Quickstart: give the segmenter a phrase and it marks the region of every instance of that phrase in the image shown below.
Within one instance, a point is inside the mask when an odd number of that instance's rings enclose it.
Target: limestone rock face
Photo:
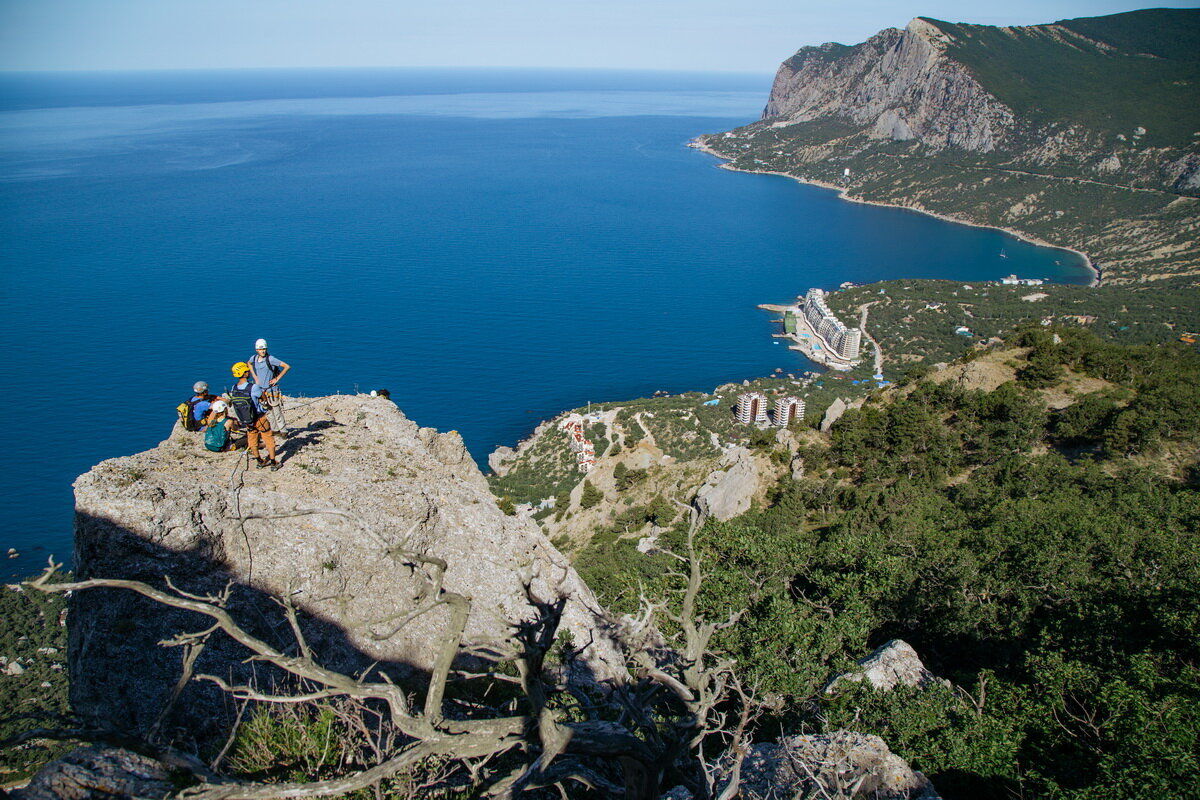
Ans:
[[[1014,112],[988,92],[957,62],[946,56],[947,34],[922,19],[913,19],[904,30],[886,29],[853,48],[834,44],[804,48],[780,66],[763,116],[785,122],[805,122],[824,117],[837,117],[854,124],[871,128],[875,137],[897,140],[917,140],[934,148],[955,147],[978,152],[993,152],[1015,125]]]
[[[728,520],[749,510],[753,498],[759,487],[759,469],[750,451],[745,448],[737,447],[731,449],[721,461],[722,469],[713,472],[696,494],[695,505],[701,513],[721,521]]]
[[[878,800],[938,800],[939,795],[924,774],[911,769],[905,761],[891,752],[880,737],[845,731],[839,731],[829,734],[798,736],[783,739],[777,744],[758,744],[753,746],[742,767],[741,797],[751,800],[784,797],[830,797]]]
[[[501,446],[488,455],[488,464],[489,468],[494,474],[502,476],[507,472],[506,464],[516,457],[516,450],[507,446]]]
[[[849,410],[861,408],[864,404],[866,398],[860,398],[849,403],[840,398],[836,398],[827,409],[820,424],[820,431],[824,433],[829,431],[836,422]]]
[[[358,674],[378,661],[378,671],[400,678],[419,676],[432,666],[437,641],[446,634],[450,610],[443,604],[406,623],[403,616],[436,587],[437,570],[415,555],[445,561],[444,589],[470,597],[473,606],[464,637],[472,643],[503,639],[512,624],[537,616],[524,586],[538,602],[564,602],[561,630],[569,630],[595,680],[623,680],[623,657],[606,633],[606,614],[570,565],[529,520],[503,515],[458,435],[416,426],[390,400],[362,395],[319,398],[296,405],[287,417],[299,430],[280,447],[284,466],[277,473],[248,466],[243,452],[209,453],[197,435],[178,430],[153,450],[103,462],[76,481],[76,577],[121,577],[161,584],[165,578],[193,593],[217,593],[232,585],[231,612],[257,635],[287,647],[288,627],[272,598],[289,597],[300,611],[307,640],[326,666]],[[127,591],[91,589],[72,598],[71,653],[72,703],[83,715],[135,731],[153,723],[180,673],[180,652],[156,644],[182,630],[202,630],[208,623],[186,612],[171,613]],[[269,679],[240,662],[246,653],[230,641],[212,641],[196,668],[234,680]],[[179,712],[192,725],[225,701],[195,685],[186,691]]]
[[[838,676],[827,685],[825,692],[829,694],[848,683],[865,681],[878,690],[888,691],[898,686],[918,687],[937,682],[948,684],[944,679],[939,678],[926,668],[914,649],[903,640],[893,639],[878,648],[870,655],[858,662],[860,669],[851,671]]]
[[[844,400],[840,398],[835,398],[831,405],[827,408],[820,424],[820,431],[824,433],[828,432],[837,421],[848,410],[848,406]]]
[[[1163,170],[1171,184],[1173,190],[1181,193],[1194,194],[1200,190],[1200,154],[1192,153],[1163,165]]]

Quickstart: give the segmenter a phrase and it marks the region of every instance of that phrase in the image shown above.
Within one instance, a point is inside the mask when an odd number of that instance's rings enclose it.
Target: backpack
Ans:
[[[204,445],[206,449],[215,452],[221,452],[226,446],[228,442],[228,434],[223,421],[219,420],[209,427],[204,434]]]
[[[252,383],[247,382],[244,389],[240,389],[236,386],[229,392],[230,398],[230,405],[239,424],[243,427],[249,429],[261,415],[258,410],[251,395]]]
[[[177,411],[181,425],[186,431],[193,432],[199,431],[201,427],[200,422],[195,419],[194,408],[197,403],[204,401],[207,397],[202,396],[195,397],[177,406]]]

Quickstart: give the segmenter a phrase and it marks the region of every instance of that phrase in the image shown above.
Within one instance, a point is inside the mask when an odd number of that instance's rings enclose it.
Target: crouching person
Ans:
[[[229,394],[233,415],[247,434],[247,448],[255,457],[258,467],[269,467],[273,470],[278,470],[281,466],[276,457],[276,447],[269,420],[262,406],[254,395],[254,385],[250,380],[250,366],[244,362],[238,362],[232,366],[232,374],[238,381]],[[265,445],[268,457],[264,460],[259,453],[260,438]]]
[[[203,422],[204,426],[204,445],[206,449],[215,452],[238,449],[233,435],[236,422],[228,415],[228,403],[223,399],[217,399],[212,404]]]
[[[193,387],[193,396],[187,401],[177,406],[180,421],[184,430],[191,432],[201,431],[204,419],[216,397],[208,392],[208,384],[203,381],[197,381]]]

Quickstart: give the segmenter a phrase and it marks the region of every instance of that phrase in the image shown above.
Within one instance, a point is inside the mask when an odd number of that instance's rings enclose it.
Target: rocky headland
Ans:
[[[79,579],[120,578],[172,584],[193,594],[214,595],[232,586],[231,612],[264,636],[288,636],[275,599],[286,598],[299,610],[308,643],[328,666],[357,676],[373,669],[400,678],[429,671],[450,619],[447,606],[411,613],[441,588],[468,597],[472,603],[464,638],[468,645],[502,641],[516,624],[538,618],[537,602],[564,601],[561,630],[569,632],[594,680],[624,680],[624,657],[608,634],[608,617],[568,562],[529,521],[501,514],[485,480],[457,434],[417,427],[389,400],[361,395],[318,398],[299,407],[292,422],[300,430],[281,447],[285,467],[276,473],[248,466],[244,451],[214,454],[204,449],[199,436],[178,430],[153,450],[102,462],[76,481],[76,574]],[[179,651],[156,643],[205,624],[187,612],[166,610],[128,591],[105,590],[76,593],[71,610],[71,698],[79,714],[136,731],[156,723],[181,672]],[[196,670],[254,680],[237,646],[226,642],[208,646]],[[195,685],[186,690],[178,717],[191,727],[222,705]]]

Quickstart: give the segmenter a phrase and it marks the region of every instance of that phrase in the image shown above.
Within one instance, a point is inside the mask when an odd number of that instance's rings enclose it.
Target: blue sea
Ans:
[[[283,385],[288,394],[319,395],[387,388],[406,414],[421,425],[459,431],[479,462],[499,444],[513,445],[543,419],[588,402],[688,390],[810,366],[771,338],[772,324],[756,304],[788,301],[808,288],[905,276],[985,280],[1011,273],[1084,283],[1091,277],[1079,257],[910,212],[843,202],[834,193],[779,177],[721,171],[715,159],[685,146],[697,134],[725,130],[757,118],[770,86],[770,75],[515,71],[295,70],[236,72],[17,74],[0,75],[0,342],[3,346],[0,482],[0,555],[13,546],[22,556],[6,562],[11,575],[35,571],[49,554],[71,555],[73,479],[101,460],[150,448],[167,436],[178,404],[198,378],[225,387],[231,363],[248,357],[258,336],[293,367]]]

